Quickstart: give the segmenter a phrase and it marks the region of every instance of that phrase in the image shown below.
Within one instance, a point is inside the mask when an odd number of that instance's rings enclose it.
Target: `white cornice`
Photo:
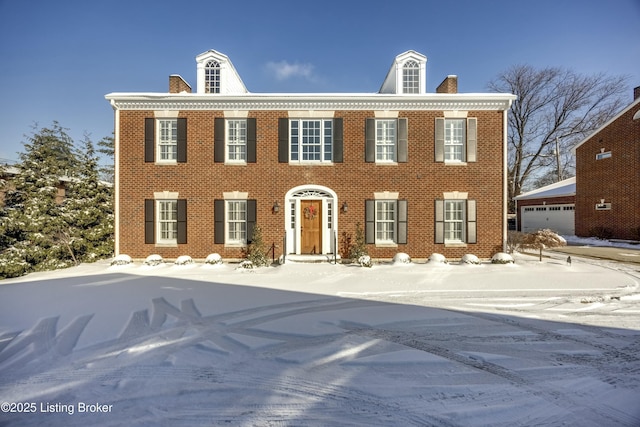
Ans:
[[[484,93],[480,94],[434,94],[414,95],[362,94],[251,94],[228,96],[222,95],[200,94],[130,93],[112,93],[105,96],[114,109],[125,110],[248,110],[252,111],[269,110],[400,110],[408,111],[461,110],[471,111],[486,110],[508,110],[516,96],[509,94]]]

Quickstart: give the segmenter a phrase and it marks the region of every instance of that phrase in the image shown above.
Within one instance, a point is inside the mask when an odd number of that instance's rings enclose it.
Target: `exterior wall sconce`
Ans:
[[[342,210],[345,214],[348,210],[348,206],[347,202],[344,202],[342,206]]]
[[[277,201],[275,202],[274,203],[274,204],[272,208],[273,213],[278,213],[280,208],[280,207]]]

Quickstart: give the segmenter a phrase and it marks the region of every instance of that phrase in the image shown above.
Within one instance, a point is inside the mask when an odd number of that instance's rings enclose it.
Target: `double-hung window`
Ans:
[[[396,200],[376,200],[376,244],[395,243],[396,239]]]
[[[239,119],[240,120],[232,119],[226,120],[227,129],[226,130],[226,153],[227,151],[226,159],[230,162],[246,162],[247,158],[247,120]]]
[[[333,120],[329,119],[294,119],[290,121],[290,162],[332,162],[333,135]]]
[[[376,133],[375,137],[376,151],[376,162],[396,162],[396,152],[397,130],[396,128],[397,120],[376,120]]]
[[[465,222],[466,200],[445,200],[444,203],[445,208],[444,215],[444,231],[445,235],[444,237],[445,243],[461,243],[465,242]]]
[[[177,244],[178,224],[178,213],[177,200],[157,200],[157,209],[158,233],[156,242],[160,244]]]
[[[465,162],[465,146],[466,136],[465,138],[466,119],[445,119],[444,124],[445,124],[444,147],[444,162]]]
[[[407,244],[407,200],[394,198],[388,198],[388,196],[396,196],[397,194],[392,195],[387,192],[375,193],[376,198],[365,201],[365,242],[383,246],[403,244]]]
[[[445,193],[445,199],[440,199],[435,201],[435,243],[454,245],[460,245],[473,244],[477,243],[477,227],[476,204],[475,200],[456,197],[454,193]]]
[[[232,201],[226,201],[227,214],[226,215],[226,224],[227,234],[226,243],[232,245],[244,245],[247,241],[247,204],[246,200],[236,200]]]
[[[158,161],[174,162],[177,161],[178,145],[178,123],[177,119],[162,119],[158,121],[159,128],[158,137]]]
[[[464,164],[477,161],[477,151],[478,147],[477,132],[477,118],[451,117],[446,117],[447,112],[445,112],[445,117],[437,117],[435,123],[435,161],[453,164]]]

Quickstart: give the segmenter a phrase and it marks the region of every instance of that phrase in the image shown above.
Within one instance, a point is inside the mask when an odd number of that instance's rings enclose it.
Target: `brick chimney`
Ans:
[[[442,83],[438,87],[436,90],[436,93],[442,93],[453,94],[457,93],[457,75],[448,75]]]
[[[169,93],[183,93],[181,92],[191,93],[192,91],[190,86],[181,76],[177,75],[169,75]]]
[[[640,86],[634,88],[634,101],[640,98]]]

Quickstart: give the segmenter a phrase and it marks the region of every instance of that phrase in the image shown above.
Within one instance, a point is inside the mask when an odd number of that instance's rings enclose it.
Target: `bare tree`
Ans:
[[[488,85],[490,91],[507,93],[518,95],[508,115],[508,154],[509,200],[518,195],[534,179],[544,179],[545,175],[552,175],[555,181],[559,181],[570,176],[574,166],[574,160],[570,152],[571,147],[613,117],[626,103],[622,96],[627,90],[627,77],[601,74],[587,76],[559,68],[546,68],[538,70],[529,65],[517,65],[501,74]]]

